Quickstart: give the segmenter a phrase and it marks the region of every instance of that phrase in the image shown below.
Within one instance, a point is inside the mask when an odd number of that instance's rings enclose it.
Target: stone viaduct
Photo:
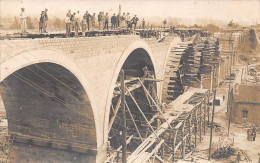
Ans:
[[[48,159],[53,160],[54,158],[59,162],[66,160],[71,160],[71,162],[101,162],[106,156],[108,133],[109,112],[114,89],[120,71],[123,67],[128,75],[132,75],[131,72],[136,72],[141,71],[141,68],[146,65],[149,70],[153,71],[157,79],[163,79],[166,64],[171,48],[182,40],[178,37],[167,37],[163,42],[158,42],[154,39],[142,39],[138,36],[109,36],[81,38],[68,38],[13,40],[2,40],[0,43],[1,48],[0,91],[6,110],[8,122],[8,129],[10,133],[15,135],[15,142],[11,154],[17,160],[32,162],[37,159],[40,162]],[[157,82],[157,92],[160,99],[162,92],[162,82]]]

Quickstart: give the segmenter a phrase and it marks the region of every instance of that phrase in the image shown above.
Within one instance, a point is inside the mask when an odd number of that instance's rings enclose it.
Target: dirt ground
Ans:
[[[216,93],[218,97],[223,97],[223,95],[225,95],[225,99],[221,106],[217,106],[216,105],[215,110],[214,123],[215,123],[220,126],[218,131],[214,130],[213,131],[213,144],[218,144],[216,143],[221,141],[219,140],[224,140],[222,144],[223,145],[226,143],[231,145],[233,140],[234,142],[232,147],[241,153],[242,151],[246,151],[247,154],[251,159],[253,163],[258,163],[259,159],[258,153],[260,153],[260,135],[258,132],[256,137],[256,141],[248,141],[247,138],[247,129],[239,126],[241,126],[242,125],[231,124],[229,137],[227,134],[228,130],[228,119],[226,113],[227,108],[228,92],[228,83],[225,83],[217,89],[217,93]],[[198,144],[196,153],[195,151],[192,157],[203,158],[195,161],[196,162],[213,162],[217,163],[218,162],[222,163],[237,162],[237,154],[226,159],[215,159],[211,158],[211,161],[207,161],[208,155],[208,151],[210,138],[209,134],[210,132],[210,128],[208,128],[206,134],[207,135],[203,135],[203,139],[201,143]],[[238,162],[247,162],[243,154],[241,154],[241,160]]]

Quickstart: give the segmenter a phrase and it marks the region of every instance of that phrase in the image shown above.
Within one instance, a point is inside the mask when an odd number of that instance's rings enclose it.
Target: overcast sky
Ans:
[[[214,19],[227,21],[232,19],[236,22],[246,22],[249,24],[256,22],[260,23],[260,0],[167,0],[119,0],[59,0],[0,0],[1,10],[1,17],[19,15],[21,6],[25,8],[27,16],[35,16],[39,15],[44,8],[48,8],[50,17],[54,16],[64,18],[67,11],[69,8],[73,11],[80,10],[82,15],[87,9],[90,13],[102,11],[108,12],[111,16],[112,13],[117,13],[119,4],[121,4],[123,12],[130,12],[132,16],[136,14],[140,17],[149,17],[158,16],[164,18],[170,16],[174,17],[194,19],[199,18]]]

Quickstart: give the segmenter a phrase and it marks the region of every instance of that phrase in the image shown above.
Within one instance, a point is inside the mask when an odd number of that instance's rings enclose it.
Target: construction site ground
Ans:
[[[228,91],[229,84],[228,81],[217,88],[216,96],[221,97],[225,96],[225,99],[221,105],[215,107],[214,125],[213,136],[213,149],[215,143],[215,148],[219,148],[223,146],[230,146],[236,150],[234,155],[227,158],[217,159],[212,158],[208,161],[208,152],[210,137],[210,125],[207,129],[206,135],[203,135],[203,140],[198,145],[195,152],[191,156],[194,160],[194,162],[214,162],[224,163],[237,162],[237,154],[239,150],[241,154],[241,160],[238,162],[248,162],[245,157],[242,153],[245,151],[253,163],[259,163],[259,158],[258,153],[260,153],[259,148],[260,150],[260,138],[258,132],[255,141],[247,141],[247,129],[240,125],[231,123],[229,136],[227,135],[228,129],[228,117],[226,111],[227,111]],[[211,122],[211,117],[210,120]]]

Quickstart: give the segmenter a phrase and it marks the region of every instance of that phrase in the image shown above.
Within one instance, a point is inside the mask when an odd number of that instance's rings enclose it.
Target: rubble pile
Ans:
[[[233,155],[235,155],[236,151],[235,149],[229,146],[227,147],[218,148],[214,153],[213,153],[211,157],[217,159],[228,158]]]

